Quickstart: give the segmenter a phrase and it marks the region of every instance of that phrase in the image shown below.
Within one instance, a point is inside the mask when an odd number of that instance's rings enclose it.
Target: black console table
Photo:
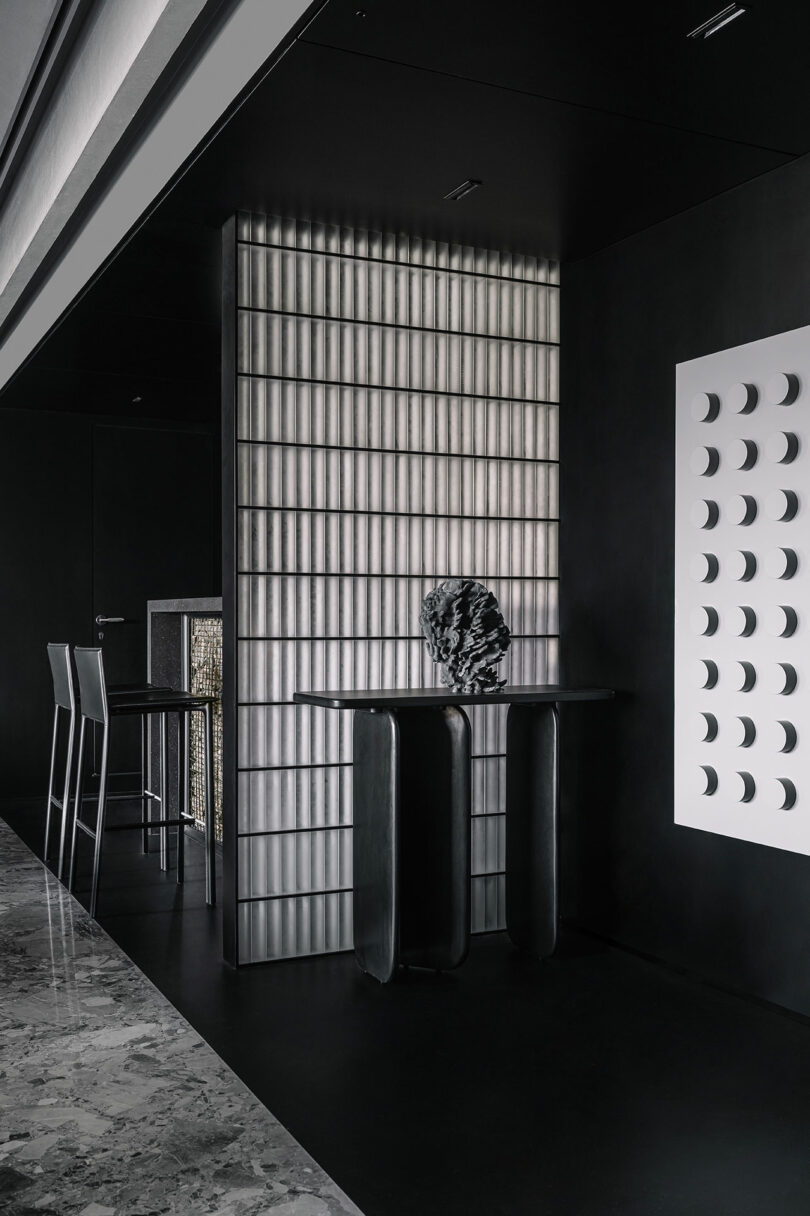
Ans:
[[[444,970],[460,965],[469,945],[471,768],[470,725],[462,705],[507,704],[506,895],[507,930],[515,946],[544,958],[554,951],[558,918],[557,869],[559,786],[559,702],[612,699],[612,689],[545,686],[506,687],[495,694],[465,695],[438,689],[300,692],[293,696],[297,703],[355,712],[353,738],[353,797],[354,933],[356,958],[361,969],[383,982],[390,980],[398,964],[410,964]]]

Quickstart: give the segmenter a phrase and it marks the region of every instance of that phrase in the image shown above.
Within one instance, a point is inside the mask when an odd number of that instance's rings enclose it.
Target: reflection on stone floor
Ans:
[[[153,1216],[160,1214],[215,1213],[219,1216],[328,1216],[360,1212],[5,824],[0,821],[0,1140],[0,1210],[8,1215]]]

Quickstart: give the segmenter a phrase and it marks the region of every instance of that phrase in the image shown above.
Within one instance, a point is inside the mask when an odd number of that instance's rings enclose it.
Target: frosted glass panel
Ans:
[[[238,820],[240,832],[271,832],[331,826],[350,826],[352,819],[352,768],[350,763],[336,765],[308,766],[300,768],[265,768],[239,772],[238,786]]]
[[[311,250],[290,250],[260,245],[239,246],[239,306],[245,310],[276,312],[469,333],[547,343],[558,342],[558,289],[545,283],[505,280],[493,287],[471,274],[439,269],[423,269],[405,265],[375,263]]]
[[[380,640],[357,638],[324,640],[243,641],[238,643],[237,686],[240,704],[291,703],[295,692],[329,689],[397,688],[431,686],[435,681],[435,667],[421,638]],[[533,684],[546,682],[548,639],[514,638],[500,670],[510,684]]]
[[[238,629],[240,638],[414,637],[421,601],[436,582],[434,577],[411,576],[373,579],[358,575],[253,574],[240,576],[237,589]],[[487,584],[501,604],[509,607],[508,620],[513,637],[546,635],[558,633],[558,585],[555,578],[534,578],[518,579],[487,578]]]
[[[246,902],[240,905],[238,919],[239,961],[243,963],[272,960],[352,949],[352,904],[350,892],[342,892]]]
[[[376,514],[241,508],[237,516],[237,559],[239,572],[346,574],[396,576],[423,574],[437,580],[449,577],[472,576],[484,579],[507,578],[518,568],[543,578],[556,571],[557,521],[384,515]]]
[[[518,459],[557,461],[557,403],[514,402],[361,387],[356,388],[239,376],[237,388],[237,438],[255,443],[311,444],[321,446],[391,450]]]
[[[241,836],[239,843],[239,898],[248,898],[309,893],[351,888],[352,877],[351,829],[346,827],[307,831],[290,831],[267,835]]]
[[[558,515],[558,466],[536,462],[346,450],[242,442],[237,449],[237,501],[251,506],[311,510],[518,518],[552,518]]]
[[[351,948],[351,715],[291,704],[295,690],[435,685],[439,680],[418,629],[419,608],[426,593],[447,576],[467,576],[486,582],[499,601],[514,639],[502,671],[511,683],[554,683],[558,678],[558,418],[559,266],[546,259],[248,213],[238,218],[236,435],[238,866],[240,960],[256,961]],[[480,933],[504,927],[505,707],[472,707],[472,929]]]
[[[471,931],[475,933],[490,932],[505,927],[505,880],[503,875],[473,877],[471,883]]]
[[[446,269],[527,282],[559,284],[559,263],[548,258],[473,248],[395,234],[348,228],[257,213],[243,212],[237,216],[237,234],[240,242],[254,242],[260,245],[309,250],[398,263],[402,262],[421,267]]]
[[[538,344],[440,332],[424,331],[250,311],[242,308],[237,319],[237,372],[254,376],[290,378],[445,393],[528,400],[550,400],[550,388],[557,380],[557,348]]]

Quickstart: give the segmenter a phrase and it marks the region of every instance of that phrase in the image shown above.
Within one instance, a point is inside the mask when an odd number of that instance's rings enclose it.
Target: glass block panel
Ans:
[[[505,832],[506,820],[503,814],[487,814],[473,817],[471,828],[471,870],[474,877],[492,874],[494,872],[503,871],[505,864]]]
[[[391,576],[426,575],[437,581],[450,577],[474,576],[487,581],[525,570],[540,578],[557,572],[557,521],[514,520],[305,511],[241,508],[237,516],[237,559],[239,572],[346,574]]]
[[[285,832],[271,835],[245,836],[239,840],[239,898],[316,893],[352,886],[351,828],[339,827],[321,830]]]
[[[441,685],[440,670],[430,657],[422,638],[379,640],[355,637],[356,639],[244,641],[238,643],[237,672],[237,693],[240,704],[263,703],[283,704],[291,702],[296,691],[429,687]],[[501,672],[510,684],[533,684],[546,683],[548,639],[514,638],[501,666]]]
[[[430,392],[545,401],[557,399],[552,393],[558,377],[557,347],[459,334],[367,325],[327,319],[314,320],[296,315],[252,312],[241,308],[237,318],[237,367],[239,374],[323,381],[347,385],[370,385]]]
[[[242,441],[237,448],[237,500],[243,506],[313,510],[383,512],[409,514],[502,517],[555,518],[558,514],[558,466],[537,462],[370,451],[314,448],[302,445],[260,444]]]
[[[506,924],[505,901],[505,877],[502,875],[476,876],[471,880],[471,933],[491,932],[504,929]]]
[[[559,263],[553,259],[463,246],[400,234],[384,233],[266,215],[262,213],[243,211],[237,214],[237,237],[241,241],[270,246],[340,254],[350,258],[369,258],[386,262],[402,262],[418,268],[435,267],[532,283],[560,284]]]
[[[506,770],[504,757],[489,756],[485,754],[476,757],[472,764],[472,816],[504,814],[506,810]]]
[[[376,263],[344,257],[339,254],[244,245],[239,248],[239,304],[243,309],[288,312],[363,322],[445,330],[537,342],[555,342],[550,300],[559,295],[551,286],[526,281],[502,280],[493,291],[487,281],[471,274],[436,268],[420,269],[405,265]]]
[[[352,949],[352,892],[342,892],[293,897],[244,903],[239,906],[238,921],[239,961],[245,963],[343,951]]]
[[[496,596],[514,639],[502,671],[511,683],[549,683],[558,680],[557,522],[559,511],[559,266],[547,259],[245,212],[238,217],[237,503],[238,820],[240,892],[240,955],[246,962],[350,947],[350,895],[330,893],[329,882],[351,883],[351,716],[288,703],[297,689],[387,687],[439,683],[417,625],[425,594],[446,577],[472,577],[487,584]],[[496,930],[504,924],[503,880],[506,707],[472,706],[473,932]]]
[[[268,769],[282,767],[350,762],[352,757],[351,720],[347,715],[309,706],[241,706],[237,712],[237,765],[239,769]]]
[[[553,402],[513,402],[387,389],[308,383],[243,375],[238,378],[237,409],[238,439],[258,443],[305,444],[363,449],[375,449],[532,460],[557,460],[556,427],[558,406]]]
[[[472,756],[489,756],[506,754],[506,719],[507,707],[496,705],[489,706],[475,705],[466,707],[472,731]],[[543,680],[538,682],[545,683],[551,681]]]
[[[240,832],[283,831],[310,828],[350,826],[352,819],[352,765],[345,764],[295,768],[263,769],[240,772],[238,776],[238,824]]]
[[[416,637],[419,633],[419,610],[425,595],[437,585],[437,577],[404,576],[398,577],[285,574],[245,574],[238,578],[237,595],[238,634],[242,638]],[[512,636],[557,634],[558,630],[558,585],[555,579],[492,579],[485,579],[499,604]],[[472,577],[487,577],[472,571]]]

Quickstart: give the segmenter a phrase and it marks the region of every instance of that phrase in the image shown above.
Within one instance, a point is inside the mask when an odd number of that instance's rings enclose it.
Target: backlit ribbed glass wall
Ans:
[[[559,267],[549,261],[371,232],[320,226],[252,214],[237,222],[237,641],[236,658],[238,802],[237,876],[239,960],[246,962],[351,948],[351,714],[292,705],[294,690],[399,687],[439,683],[418,631],[419,604],[426,592],[447,576],[470,576],[485,582],[497,596],[514,639],[505,670],[510,683],[553,682],[557,677],[558,367]],[[472,931],[501,928],[504,917],[504,709],[472,709],[474,765]]]

